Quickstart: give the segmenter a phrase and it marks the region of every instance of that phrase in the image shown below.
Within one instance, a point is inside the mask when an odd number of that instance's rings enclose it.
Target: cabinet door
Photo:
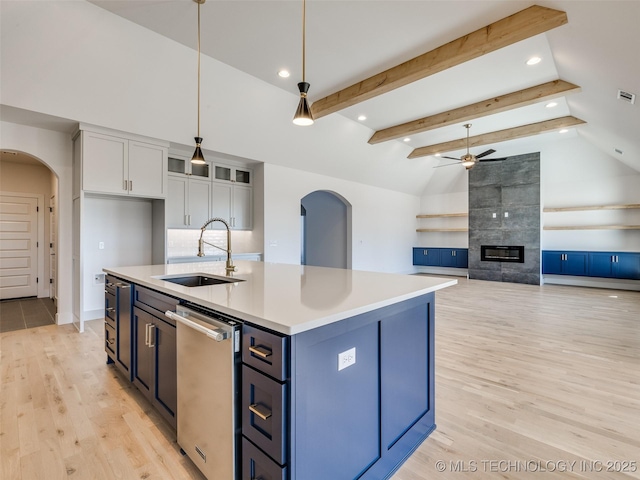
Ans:
[[[133,352],[133,382],[142,392],[149,396],[152,391],[154,383],[153,378],[154,372],[152,350],[149,346],[149,327],[154,321],[154,317],[139,308],[133,307],[133,314],[134,345]]]
[[[190,178],[188,186],[188,221],[190,228],[200,228],[211,216],[211,182],[207,181],[199,181],[191,179]]]
[[[212,217],[219,217],[229,222],[232,215],[231,210],[233,185],[219,182],[213,182],[212,185],[213,192],[212,193],[212,209],[211,213]],[[211,225],[211,229],[224,229],[224,226],[218,222]]]
[[[466,249],[456,249],[456,264],[455,266],[459,268],[468,268],[468,250]]]
[[[179,177],[171,175],[168,178],[168,198],[166,204],[166,210],[167,228],[185,228],[187,225],[187,195],[188,181],[186,177]]]
[[[129,164],[128,169],[129,191],[129,195],[158,198],[165,198],[167,195],[167,149],[163,147],[156,145],[133,141],[129,141]]]
[[[154,319],[153,326],[150,332],[150,347],[153,353],[155,368],[155,384],[153,400],[155,404],[159,407],[160,412],[171,422],[175,425],[175,418],[177,402],[176,328],[173,326],[159,319]]]
[[[440,252],[440,266],[445,267],[456,267],[456,249],[442,249]]]
[[[551,251],[542,251],[542,274],[562,274],[562,261],[563,255],[561,252]]]
[[[415,248],[414,246],[413,251],[413,265],[417,265],[421,266],[426,265],[426,259],[424,253],[425,249],[419,248]]]
[[[626,279],[640,279],[640,254],[636,253],[619,253],[617,256],[616,268],[617,272],[616,271],[617,278]]]
[[[441,250],[437,248],[429,248],[424,250],[425,260],[425,265],[430,266],[441,266]],[[445,250],[446,253],[449,250]]]
[[[252,214],[253,210],[252,197],[252,188],[235,185],[233,188],[232,215],[232,227],[235,229],[250,230],[252,227]]]
[[[83,131],[82,136],[82,189],[87,191],[128,195],[128,183],[124,183],[128,178],[128,140],[106,135]]]
[[[612,253],[603,252],[593,252],[589,254],[589,275],[591,276],[609,278],[614,277]]]
[[[131,380],[131,351],[132,347],[131,310],[131,285],[119,282],[117,285],[117,316],[116,341],[117,347],[116,354],[116,358],[120,367]]]
[[[563,273],[568,275],[572,275],[583,276],[587,275],[588,269],[588,257],[587,253],[581,252],[566,252],[565,255],[565,259],[563,263]]]

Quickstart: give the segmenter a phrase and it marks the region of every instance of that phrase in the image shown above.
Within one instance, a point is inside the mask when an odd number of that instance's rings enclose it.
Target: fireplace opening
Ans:
[[[481,260],[484,261],[511,262],[524,263],[524,246],[508,246],[486,245],[481,245]]]

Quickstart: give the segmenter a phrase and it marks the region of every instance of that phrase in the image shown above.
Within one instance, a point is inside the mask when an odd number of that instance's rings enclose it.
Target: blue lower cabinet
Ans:
[[[589,255],[589,272],[590,276],[609,278],[628,279],[640,279],[640,253],[616,252],[591,252]]]
[[[242,440],[242,480],[268,479],[269,480],[287,480],[287,467],[280,466],[244,437]]]
[[[444,248],[421,248],[413,247],[413,264],[421,266],[436,266],[441,267],[464,268],[468,268],[468,249]]]
[[[548,274],[567,275],[640,280],[640,253],[630,252],[590,252],[568,251],[542,251],[542,274]]]
[[[567,251],[542,251],[542,274],[568,275],[583,276],[589,275],[589,258],[587,252]]]

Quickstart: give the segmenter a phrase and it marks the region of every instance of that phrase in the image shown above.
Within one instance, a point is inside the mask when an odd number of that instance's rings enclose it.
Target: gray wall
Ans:
[[[534,284],[540,284],[540,239],[541,221],[540,198],[540,153],[508,157],[505,161],[491,162],[482,162],[469,171],[469,278],[494,281]],[[525,262],[521,263],[481,261],[481,245],[525,245]]]
[[[304,222],[303,245],[305,264],[317,266],[348,268],[347,255],[347,240],[348,236],[347,213],[347,205],[334,194],[323,191],[316,191],[304,197],[300,202],[306,211],[306,217]]]

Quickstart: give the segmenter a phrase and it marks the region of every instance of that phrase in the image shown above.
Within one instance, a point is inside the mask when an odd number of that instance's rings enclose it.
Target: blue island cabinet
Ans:
[[[434,401],[434,294],[430,293],[295,335],[279,338],[277,334],[246,326],[243,335],[243,456],[242,479],[266,478],[296,480],[377,480],[389,478],[409,455],[435,428]]]

